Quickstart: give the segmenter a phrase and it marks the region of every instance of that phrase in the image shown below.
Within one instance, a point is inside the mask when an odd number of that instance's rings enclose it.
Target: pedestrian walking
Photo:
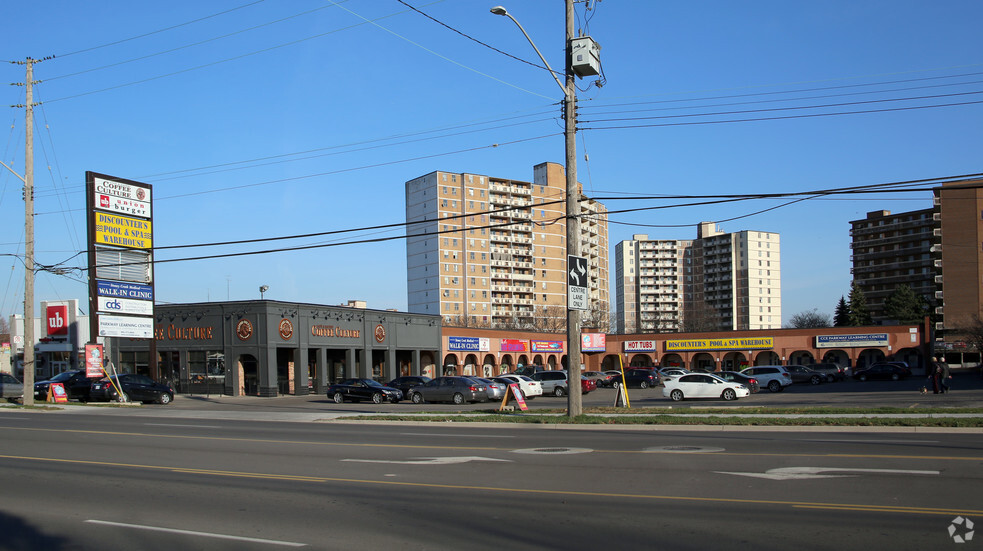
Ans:
[[[950,389],[950,382],[952,377],[950,373],[950,369],[943,356],[938,357],[940,387],[941,393],[947,393]]]
[[[932,362],[931,366],[930,366],[928,379],[931,381],[934,394],[939,394],[941,389],[941,377],[942,369],[940,364],[937,360]]]

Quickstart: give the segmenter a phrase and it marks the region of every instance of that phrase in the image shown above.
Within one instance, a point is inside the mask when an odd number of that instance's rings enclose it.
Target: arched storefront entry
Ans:
[[[884,361],[885,357],[884,353],[878,349],[865,349],[860,354],[858,358],[856,367],[859,369],[866,367],[878,362]]]
[[[829,350],[824,352],[822,358],[822,363],[833,363],[843,367],[850,367],[850,362],[849,355],[843,350],[835,349],[837,350]]]
[[[259,393],[259,378],[258,361],[253,355],[245,354],[239,357],[237,361],[237,365],[239,377],[239,384],[238,395],[244,395],[257,396]]]
[[[734,371],[739,371],[748,366],[748,361],[744,354],[740,352],[729,352],[721,359],[721,370]]]
[[[789,357],[789,365],[808,365],[816,362],[811,352],[799,350],[792,353]]]
[[[716,370],[716,362],[712,355],[705,353],[698,353],[693,357],[690,369],[692,371],[712,372]]]
[[[768,350],[759,353],[754,360],[754,365],[758,366],[763,365],[781,365],[781,359],[779,355],[773,351]]]

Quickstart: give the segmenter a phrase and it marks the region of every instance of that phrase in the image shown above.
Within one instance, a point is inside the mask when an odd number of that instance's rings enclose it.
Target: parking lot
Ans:
[[[746,398],[731,402],[720,400],[690,400],[675,402],[662,396],[662,387],[643,389],[628,389],[632,408],[659,407],[685,408],[702,407],[739,408],[760,406],[771,407],[859,407],[863,408],[894,407],[914,409],[936,407],[983,407],[983,382],[977,370],[954,371],[951,392],[944,394],[922,393],[920,389],[928,384],[924,377],[916,376],[900,381],[875,381],[861,382],[850,379],[841,382],[825,383],[819,385],[795,384],[776,394],[765,390]],[[187,409],[207,409],[233,411],[257,408],[281,412],[362,412],[385,413],[461,411],[497,409],[499,402],[490,402],[462,405],[425,403],[419,405],[404,401],[394,404],[385,403],[376,405],[369,402],[335,404],[323,394],[303,396],[283,396],[272,398],[189,395],[178,395],[173,403],[165,406],[149,405],[144,407]],[[583,408],[608,407],[615,405],[616,392],[609,388],[601,388],[583,397]],[[566,409],[567,397],[542,396],[527,402],[531,410],[548,409]]]

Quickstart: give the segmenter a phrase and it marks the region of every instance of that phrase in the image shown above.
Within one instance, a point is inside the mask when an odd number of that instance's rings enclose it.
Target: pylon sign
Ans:
[[[153,339],[153,232],[152,185],[87,171],[86,176],[87,196],[89,292],[91,318],[90,331],[91,336]],[[137,291],[120,294],[120,289]]]

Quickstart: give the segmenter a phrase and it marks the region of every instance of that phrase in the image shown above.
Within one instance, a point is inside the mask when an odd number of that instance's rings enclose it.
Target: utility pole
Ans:
[[[564,113],[565,125],[566,221],[567,257],[571,255],[580,256],[580,200],[577,184],[576,133],[576,94],[575,77],[573,69],[572,43],[575,25],[574,16],[574,0],[565,0],[565,18],[566,22],[565,43],[565,86]],[[567,306],[568,380],[568,417],[575,417],[583,414],[581,378],[581,311],[571,308],[569,302]]]
[[[34,406],[35,359],[34,354],[34,230],[33,149],[33,59],[26,58],[26,92],[25,115],[26,136],[24,189],[25,211],[25,282],[24,305],[24,344],[23,353],[24,375],[23,382],[24,388],[23,405]]]

